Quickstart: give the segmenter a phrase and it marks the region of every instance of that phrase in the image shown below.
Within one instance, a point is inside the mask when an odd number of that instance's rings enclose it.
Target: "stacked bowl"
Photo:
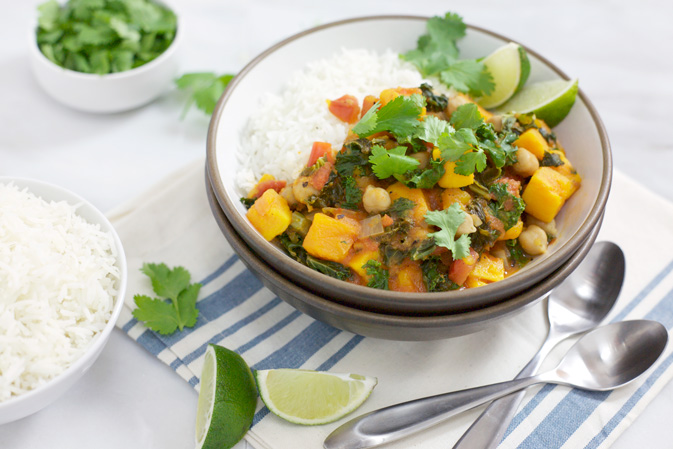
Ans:
[[[236,175],[240,168],[240,139],[247,121],[265,91],[279,92],[291,74],[308,63],[343,48],[360,48],[364,41],[368,49],[381,52],[390,49],[402,52],[414,47],[418,37],[424,33],[427,18],[404,16],[376,16],[342,21],[318,27],[296,35],[267,50],[247,65],[231,83],[217,105],[210,126],[207,145],[206,181],[212,212],[224,235],[246,265],[279,297],[303,312],[338,328],[373,337],[402,340],[426,340],[450,337],[477,331],[536,302],[572,272],[586,255],[596,238],[609,192],[612,170],[610,147],[605,130],[596,112],[584,94],[580,91],[572,111],[555,130],[583,181],[580,190],[570,198],[556,219],[559,236],[547,252],[504,280],[477,288],[437,293],[407,293],[379,290],[344,282],[319,273],[295,261],[253,228],[245,216],[246,210],[239,200],[244,194],[236,184]],[[509,42],[507,38],[477,27],[468,26],[467,35],[461,43],[461,54],[467,57],[480,57]],[[526,48],[531,64],[531,81],[569,78],[536,52]],[[397,29],[394,38],[384,30]]]

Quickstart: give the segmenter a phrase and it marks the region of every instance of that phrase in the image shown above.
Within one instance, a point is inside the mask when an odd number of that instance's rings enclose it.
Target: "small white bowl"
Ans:
[[[119,269],[120,277],[117,287],[117,293],[111,315],[103,330],[91,341],[89,346],[79,359],[57,376],[35,389],[9,399],[0,403],[0,425],[17,420],[37,412],[57,399],[79,380],[84,373],[91,367],[100,354],[107,342],[118,318],[123,306],[128,274],[125,254],[120,240],[115,230],[103,213],[81,197],[60,187],[40,181],[30,179],[7,177],[0,176],[0,184],[7,184],[12,183],[21,189],[27,188],[29,192],[48,201],[64,201],[72,205],[79,205],[76,213],[90,223],[99,225],[101,230],[109,232],[112,236],[117,253],[117,259],[116,264]]]
[[[130,110],[147,104],[166,91],[178,74],[178,56],[183,33],[181,22],[176,12],[177,22],[176,34],[173,41],[169,47],[155,59],[139,67],[126,71],[102,75],[83,73],[63,68],[49,60],[40,50],[37,43],[35,26],[31,27],[29,47],[30,63],[37,82],[47,94],[62,104],[81,111],[99,113],[114,113]]]

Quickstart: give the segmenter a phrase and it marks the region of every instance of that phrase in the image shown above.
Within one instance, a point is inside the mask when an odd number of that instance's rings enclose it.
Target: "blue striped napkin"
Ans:
[[[203,161],[197,161],[109,215],[126,249],[130,275],[126,305],[117,325],[198,390],[204,350],[209,342],[219,344],[239,352],[253,369],[288,367],[358,373],[376,376],[380,382],[371,396],[356,414],[414,398],[513,378],[538,348],[546,332],[543,308],[539,304],[476,334],[440,341],[418,342],[396,342],[363,337],[331,327],[302,314],[279,299],[246,269],[223,237],[211,214],[206,198]],[[671,347],[657,365],[637,382],[610,393],[590,393],[557,386],[531,388],[524,405],[510,427],[500,448],[607,448],[673,376]],[[673,329],[673,261],[669,252],[651,250],[673,240],[673,206],[617,172],[599,240],[611,240],[621,245],[627,258],[627,277],[618,303],[608,321],[639,318],[655,319]],[[199,318],[195,327],[167,337],[152,332],[132,318],[133,294],[153,295],[149,281],[139,270],[144,262],[163,262],[186,267],[203,286],[198,300]],[[260,401],[251,430],[245,435],[249,445],[257,449],[321,448],[323,439],[341,423],[312,427],[295,426],[270,414]],[[449,448],[479,414],[482,408],[463,414],[416,437],[386,446],[392,448]],[[640,217],[649,217],[647,233],[637,229]],[[564,348],[557,348],[548,362],[552,367],[561,356]]]

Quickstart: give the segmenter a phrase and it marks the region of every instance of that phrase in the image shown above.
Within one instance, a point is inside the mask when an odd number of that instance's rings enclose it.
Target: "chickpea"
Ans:
[[[519,147],[517,151],[517,162],[512,166],[515,172],[522,176],[527,177],[532,176],[535,171],[539,168],[539,162],[537,158],[534,154],[527,150]]]
[[[492,124],[494,129],[496,132],[500,132],[502,129],[502,118],[504,118],[500,115],[493,115],[493,116],[487,119],[486,122]]]
[[[543,229],[535,225],[530,225],[519,235],[519,242],[524,251],[531,255],[539,255],[545,253],[547,250],[548,245],[547,240],[547,235]]]
[[[530,215],[527,215],[525,221],[527,226],[535,225],[539,227],[544,230],[547,235],[551,237],[556,237],[558,234],[554,218],[548,224]]]
[[[310,197],[319,193],[319,191],[312,186],[308,177],[303,176],[296,179],[292,186],[292,190],[295,200],[301,203],[307,204]]]
[[[365,210],[369,213],[379,213],[389,208],[392,202],[389,193],[385,189],[368,185],[364,193],[362,199]]]
[[[296,205],[297,201],[294,195],[293,189],[292,185],[286,185],[280,192],[280,194],[287,202],[289,206],[293,206]]]
[[[408,156],[415,159],[420,163],[418,167],[418,168],[422,169],[426,168],[429,162],[430,156],[428,152],[423,151],[421,152],[414,153]]]
[[[461,224],[456,231],[456,235],[459,236],[476,232],[476,228],[474,224],[472,216],[469,214],[465,214],[465,219]]]
[[[462,95],[455,95],[448,98],[447,113],[452,114],[459,107],[465,104],[470,103],[470,100],[466,97]]]

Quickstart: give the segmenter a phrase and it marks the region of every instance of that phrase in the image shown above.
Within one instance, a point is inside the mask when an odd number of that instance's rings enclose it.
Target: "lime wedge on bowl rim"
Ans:
[[[257,392],[253,375],[245,361],[236,353],[223,347],[210,344],[207,348],[205,355],[201,378],[196,417],[196,441],[195,448],[200,449],[227,449],[233,447],[245,434],[251,426],[257,403]]]
[[[553,127],[559,124],[569,113],[576,99],[578,91],[578,79],[571,80],[556,80],[540,82],[527,85],[522,90],[506,103],[497,109],[497,112],[502,113],[514,112],[517,113],[534,113],[536,117],[544,120],[549,127]]]
[[[501,105],[522,89],[527,80],[530,73],[530,63],[525,49],[517,44],[511,42],[499,48],[482,60],[483,63],[491,74],[495,85],[493,92],[478,99],[478,103],[484,108],[489,109],[497,107]]]
[[[271,412],[284,419],[293,423],[305,425],[316,425],[329,423],[337,420],[350,413],[360,406],[367,398],[377,383],[377,378],[352,374],[340,374],[318,371],[291,369],[273,369],[269,370],[260,370],[255,372],[260,397]]]

